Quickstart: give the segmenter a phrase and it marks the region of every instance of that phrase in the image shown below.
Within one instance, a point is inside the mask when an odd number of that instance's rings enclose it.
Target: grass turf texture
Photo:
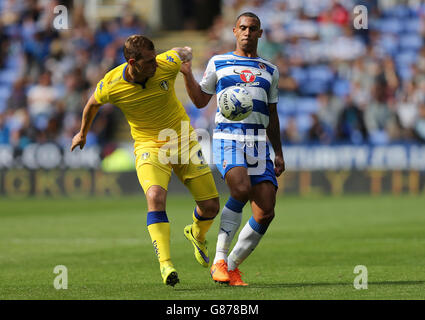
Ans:
[[[276,217],[259,246],[240,268],[249,287],[231,287],[214,283],[209,276],[209,269],[202,268],[195,260],[192,246],[183,235],[183,227],[190,222],[194,203],[190,198],[169,194],[167,206],[168,217],[171,223],[171,255],[181,281],[173,288],[162,284],[158,265],[146,226],[146,204],[143,197],[76,199],[0,199],[0,299],[252,299],[425,299],[425,197],[360,196],[328,197],[279,197],[276,207]],[[368,290],[356,290],[353,286],[355,265],[365,265],[368,269]],[[52,272],[56,265],[65,265],[68,270],[68,290],[56,290],[52,284],[57,275]],[[207,237],[210,244],[210,257],[214,258],[215,242],[219,223],[217,219]],[[248,205],[244,210],[243,223],[251,216]],[[220,201],[222,206],[227,198],[223,196]]]

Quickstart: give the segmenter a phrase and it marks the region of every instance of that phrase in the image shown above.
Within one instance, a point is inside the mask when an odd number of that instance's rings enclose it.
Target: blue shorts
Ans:
[[[213,139],[213,148],[214,162],[223,179],[228,171],[232,168],[241,166],[248,169],[248,175],[250,176],[251,184],[255,185],[263,181],[271,181],[278,189],[278,185],[274,169],[274,165],[270,157],[269,147],[266,142],[262,142],[254,141],[250,143],[247,143],[234,140],[220,139]]]

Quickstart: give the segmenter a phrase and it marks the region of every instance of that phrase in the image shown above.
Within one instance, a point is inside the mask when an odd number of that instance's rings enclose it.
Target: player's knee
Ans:
[[[150,210],[163,210],[160,208],[165,208],[166,196],[166,191],[161,188],[152,187],[151,186],[146,193],[146,197],[147,199],[148,205],[150,208]]]
[[[260,224],[267,225],[271,223],[275,216],[275,213],[273,209],[267,211],[263,211],[261,216],[259,218],[260,221],[259,222]]]
[[[237,184],[239,185],[234,185],[231,190],[231,196],[236,199],[244,202],[249,200],[251,189],[251,185],[249,184]]]
[[[212,199],[207,211],[210,213],[210,216],[216,216],[218,213],[220,209],[220,207],[219,198],[214,198],[216,199]]]
[[[218,213],[220,209],[219,198],[213,198],[215,199],[210,199],[205,201],[201,204],[199,205],[202,211],[202,216],[205,217],[210,218],[214,218]]]

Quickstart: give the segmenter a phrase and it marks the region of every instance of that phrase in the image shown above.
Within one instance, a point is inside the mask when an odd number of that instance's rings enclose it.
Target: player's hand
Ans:
[[[192,60],[193,56],[192,52],[192,48],[187,46],[185,46],[184,48],[183,46],[182,62],[188,62]]]
[[[275,174],[278,178],[285,170],[285,162],[283,156],[284,155],[277,155],[276,154],[274,163],[275,165],[275,169],[274,167]]]
[[[73,137],[71,147],[71,152],[78,146],[81,148],[79,149],[83,149],[86,143],[86,137],[80,132]]]
[[[188,74],[192,73],[192,71],[191,66],[192,68],[192,62],[190,62],[192,61],[184,62],[181,64],[180,71],[183,75],[190,75]]]

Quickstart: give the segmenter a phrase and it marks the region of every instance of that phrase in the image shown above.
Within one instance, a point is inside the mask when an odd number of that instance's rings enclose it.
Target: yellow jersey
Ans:
[[[175,131],[180,139],[181,131],[181,122],[190,120],[182,104],[177,98],[175,93],[174,84],[182,62],[177,52],[172,49],[156,56],[158,66],[153,77],[149,78],[144,85],[127,81],[125,77],[125,72],[128,65],[127,63],[122,64],[108,72],[103,79],[98,82],[94,95],[94,97],[98,103],[103,104],[110,103],[120,108],[125,116],[131,128],[131,134],[135,142],[134,146],[136,150],[140,147],[160,147],[167,141],[157,140],[162,129],[171,129]],[[189,125],[189,135],[194,129]]]

